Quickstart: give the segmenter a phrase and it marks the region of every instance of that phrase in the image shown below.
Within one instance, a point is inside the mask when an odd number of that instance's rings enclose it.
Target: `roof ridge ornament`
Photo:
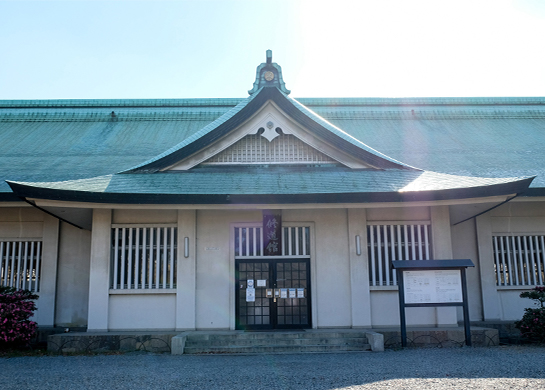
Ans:
[[[272,61],[272,50],[266,50],[266,62],[261,64],[257,67],[256,74],[256,78],[252,89],[247,92],[251,95],[257,92],[260,88],[265,87],[277,87],[281,91],[287,95],[292,91],[287,90],[284,83],[282,75],[282,70],[280,66]]]

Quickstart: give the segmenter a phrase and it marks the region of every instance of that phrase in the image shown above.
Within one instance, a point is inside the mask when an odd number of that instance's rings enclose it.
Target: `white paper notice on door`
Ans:
[[[305,298],[304,293],[304,288],[297,288],[297,298]]]
[[[247,288],[246,291],[246,302],[255,302],[255,289],[253,288]]]
[[[296,289],[292,288],[290,288],[289,291],[289,298],[296,298]]]
[[[257,287],[266,287],[266,280],[262,280],[258,279],[257,282]]]
[[[252,279],[248,279],[247,282],[247,287],[250,288],[254,288],[254,280]]]
[[[280,288],[280,298],[284,298],[284,299],[288,297],[288,290],[286,288],[282,288],[281,290]]]

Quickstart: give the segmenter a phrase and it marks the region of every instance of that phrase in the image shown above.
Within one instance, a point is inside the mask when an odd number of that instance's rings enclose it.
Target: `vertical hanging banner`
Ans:
[[[266,256],[280,256],[282,253],[282,248],[281,231],[282,227],[280,210],[273,211],[271,210],[263,210],[263,254]]]

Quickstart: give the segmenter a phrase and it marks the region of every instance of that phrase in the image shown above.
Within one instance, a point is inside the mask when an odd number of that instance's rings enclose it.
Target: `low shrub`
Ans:
[[[39,296],[27,290],[20,290],[13,288],[0,286],[0,348],[8,348],[19,347],[27,345],[34,336],[36,332],[36,322],[29,320],[36,308],[34,301]]]
[[[544,305],[545,301],[545,287],[536,287],[529,291],[526,291],[520,294],[520,298],[528,298],[535,301],[534,304],[540,306],[536,308],[526,308],[523,316],[521,320],[515,322],[515,327],[520,330],[522,336],[527,339],[539,343],[545,343],[545,309]]]

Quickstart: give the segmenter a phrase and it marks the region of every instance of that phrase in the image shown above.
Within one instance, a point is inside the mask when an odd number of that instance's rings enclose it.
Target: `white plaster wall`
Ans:
[[[196,329],[229,329],[233,314],[230,305],[230,295],[234,289],[234,276],[230,264],[230,233],[231,223],[252,222],[261,221],[262,215],[260,210],[254,211],[233,210],[229,211],[209,210],[198,210],[197,215],[197,241],[196,250],[197,254],[196,271]]]
[[[86,230],[76,228],[66,223],[61,222],[60,229],[59,250],[56,303],[55,324],[62,327],[83,327],[87,326],[89,290],[90,254],[91,238],[91,232]]]
[[[399,305],[399,295],[397,290],[375,290],[371,291],[371,305],[372,327],[381,327],[400,326]],[[406,326],[417,326],[422,325],[426,326],[435,325],[437,321],[435,308],[406,308]]]
[[[135,210],[129,209],[113,210],[112,223],[115,224],[126,224],[145,223],[149,224],[154,223],[160,224],[167,223],[177,223],[177,210],[153,210],[139,209]]]
[[[132,294],[130,295],[110,295],[109,301],[108,324],[108,330],[175,330],[175,310],[176,298],[175,294]]]
[[[43,227],[44,213],[37,209],[32,207],[22,207],[18,208],[0,208],[0,238],[41,238],[43,233]]]
[[[367,209],[367,221],[402,221],[421,220],[423,221],[431,219],[431,216],[429,207],[412,207],[408,208],[396,207],[389,208],[373,208]]]
[[[311,305],[315,305],[317,316],[313,325],[320,328],[337,327],[351,327],[350,271],[348,233],[348,222],[346,209],[321,209],[317,210],[283,210],[283,222],[314,222],[315,231],[314,248],[316,284],[311,287],[315,289],[316,300]]]
[[[483,312],[481,292],[481,285],[479,267],[479,259],[476,239],[477,235],[474,218],[460,224],[451,226],[453,257],[455,259],[471,259],[476,267],[466,269],[466,273],[468,292],[468,301],[470,321],[483,321]],[[456,206],[450,207],[451,219],[454,222],[463,220],[462,216],[466,216],[471,210],[472,206]],[[458,309],[458,320],[463,321],[462,307]]]
[[[511,321],[520,320],[524,313],[524,309],[528,307],[535,308],[534,301],[526,298],[520,298],[520,293],[526,290],[499,290],[498,292],[502,309],[502,320],[507,321]]]
[[[545,202],[510,202],[490,212],[492,231],[495,233],[534,233],[545,234]]]

